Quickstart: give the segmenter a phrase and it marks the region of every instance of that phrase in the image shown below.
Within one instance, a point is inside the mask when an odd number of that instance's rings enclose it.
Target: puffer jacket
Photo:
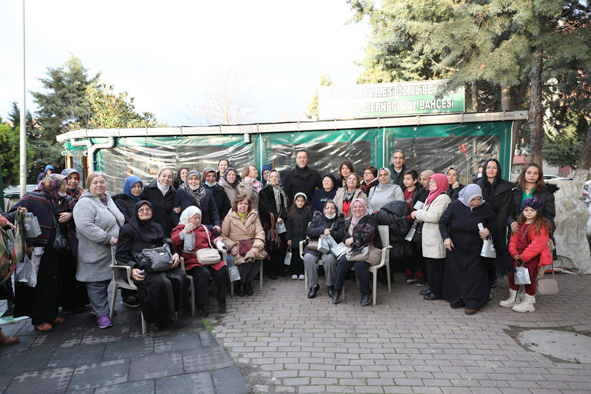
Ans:
[[[254,182],[257,179],[249,178],[248,180],[242,179],[238,184],[236,188],[237,195],[245,194],[251,199],[252,203],[252,208],[258,210],[259,198],[259,193],[254,186]]]
[[[309,224],[312,219],[313,213],[311,208],[309,205],[305,205],[301,208],[295,208],[295,218],[286,221],[286,239],[292,241],[293,247],[296,247],[298,243],[306,238],[307,229]]]
[[[521,260],[526,263],[538,255],[540,255],[538,266],[540,267],[552,264],[552,254],[548,248],[547,245],[549,238],[548,232],[544,226],[540,230],[540,235],[536,235],[535,226],[530,226],[531,228],[528,235],[529,235],[531,242],[525,250],[520,254],[518,250],[519,233],[516,233],[511,236],[509,247],[509,251],[512,257],[517,254],[519,254]],[[527,227],[522,224],[520,231],[525,230]]]
[[[445,193],[443,193],[438,196],[428,205],[416,212],[416,219],[424,222],[422,232],[422,243],[423,257],[435,259],[444,259],[446,256],[446,250],[443,244],[443,240],[439,228],[439,221],[447,207],[451,202],[451,198]]]
[[[407,216],[409,213],[408,205],[403,201],[395,201],[384,205],[378,213],[376,217],[378,221],[379,225],[387,225],[389,229],[389,239],[391,248],[390,255],[391,259],[398,259],[404,256],[410,256],[412,252],[411,249],[411,244],[404,239],[411,227],[411,222],[407,221]]]
[[[339,188],[337,191],[333,200],[334,201],[339,213],[343,213],[343,205],[345,193],[345,188]],[[352,198],[351,201],[355,199],[360,198],[365,201],[365,204],[368,205],[368,201],[367,196],[362,189],[356,189]],[[351,218],[352,212],[350,209],[346,218]]]
[[[233,187],[223,178],[222,177],[219,181],[219,186],[220,184],[223,188],[230,202],[230,206],[234,201],[235,200],[237,195],[237,189]]]
[[[222,224],[222,237],[224,243],[228,248],[231,251],[234,246],[239,246],[239,240],[254,239],[253,247],[259,248],[259,255],[257,259],[263,259],[267,257],[265,249],[265,232],[260,221],[258,212],[252,209],[248,214],[244,222],[242,220],[234,210],[230,210]],[[244,264],[244,256],[235,255],[234,260],[236,265]]]
[[[335,241],[339,244],[345,237],[345,219],[344,214],[338,212],[333,219],[328,219],[325,215],[318,211],[315,211],[311,222],[307,229],[307,236],[313,240],[317,240],[322,235],[326,229],[330,229],[330,234]],[[320,252],[313,250],[309,250],[305,248],[303,253],[310,253],[316,256],[321,256]]]

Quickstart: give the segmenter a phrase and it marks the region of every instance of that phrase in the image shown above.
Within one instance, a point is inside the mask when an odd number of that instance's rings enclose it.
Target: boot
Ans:
[[[523,302],[517,305],[514,305],[512,308],[513,311],[524,313],[527,312],[534,312],[535,310],[534,306],[535,300],[535,295],[533,296],[526,293]]]
[[[508,308],[518,304],[518,301],[516,300],[518,291],[516,290],[509,289],[509,298],[500,302],[499,305],[503,307],[507,307]]]
[[[336,289],[334,289],[332,299],[333,304],[336,304],[340,302],[340,295],[341,291]]]
[[[253,291],[252,284],[250,283],[246,283],[245,286],[245,292],[246,296],[253,296]]]
[[[310,293],[309,291],[308,298],[310,299],[315,298],[319,290],[320,286],[318,285],[315,286],[310,288]]]
[[[241,282],[237,287],[237,295],[240,297],[245,297],[245,284],[241,284]]]

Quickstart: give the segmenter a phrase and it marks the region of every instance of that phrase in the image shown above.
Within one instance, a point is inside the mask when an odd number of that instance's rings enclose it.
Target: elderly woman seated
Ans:
[[[197,316],[204,319],[207,315],[205,308],[208,300],[209,284],[212,277],[217,286],[216,296],[218,311],[221,313],[226,313],[226,293],[230,280],[227,266],[221,260],[213,264],[205,265],[197,259],[196,251],[209,248],[215,248],[215,244],[220,238],[214,239],[213,235],[206,226],[201,223],[202,213],[200,209],[194,206],[190,206],[183,211],[180,218],[180,224],[173,229],[172,234],[172,241],[177,249],[181,251],[181,254],[185,261],[185,267],[187,274],[192,276],[194,279]]]
[[[252,281],[259,271],[263,259],[267,257],[265,249],[265,233],[256,210],[252,209],[252,203],[249,197],[245,195],[238,195],[232,204],[232,208],[222,223],[222,236],[224,244],[227,246],[235,263],[238,267],[241,279],[241,283],[236,294],[241,297],[253,295]]]
[[[347,274],[353,266],[358,281],[361,295],[361,305],[365,306],[369,305],[371,297],[372,291],[370,283],[370,274],[369,270],[370,266],[379,264],[381,260],[381,253],[382,243],[378,228],[378,222],[370,213],[363,199],[356,199],[351,202],[352,217],[346,221],[345,227],[346,231],[344,243],[351,248],[353,253],[348,253],[340,257],[337,265],[336,274],[336,278],[332,300],[335,304],[339,302],[341,291]],[[359,257],[365,255],[361,252],[368,247],[368,255],[366,259],[362,259]]]
[[[165,324],[172,321],[176,321],[175,311],[179,311],[181,315],[190,313],[189,282],[187,275],[179,266],[180,258],[172,242],[164,236],[163,228],[152,219],[152,206],[150,202],[142,200],[135,205],[134,217],[121,228],[117,245],[116,259],[118,263],[127,265],[132,268],[132,277],[137,287],[140,304],[145,320],[159,329]],[[151,262],[137,256],[145,250],[163,247],[167,244],[170,251],[171,269],[164,271],[157,271],[152,268]]]

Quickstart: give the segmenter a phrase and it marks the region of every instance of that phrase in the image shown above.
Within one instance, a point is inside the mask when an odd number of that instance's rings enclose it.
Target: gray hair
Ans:
[[[392,157],[393,158],[396,153],[402,153],[403,157],[403,159],[407,158],[405,156],[404,150],[403,152],[401,149],[397,149],[393,152]]]

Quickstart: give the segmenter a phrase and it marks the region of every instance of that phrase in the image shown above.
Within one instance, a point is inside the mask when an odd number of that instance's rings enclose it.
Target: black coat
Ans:
[[[162,226],[165,236],[170,236],[174,225],[171,216],[174,206],[175,208],[174,201],[176,194],[176,190],[171,186],[164,196],[162,194],[157,185],[157,180],[153,180],[149,185],[145,186],[140,196],[140,200],[148,200],[152,205],[152,217],[154,221]]]
[[[271,225],[271,218],[270,214],[273,214],[276,222],[278,218],[286,219],[287,213],[287,208],[283,202],[281,198],[280,212],[277,212],[277,208],[273,189],[270,187],[264,187],[259,193],[259,203],[258,207],[259,217],[262,225],[265,229],[269,229]]]
[[[448,189],[447,194],[453,202],[459,198],[459,193],[465,186],[466,185],[459,184],[459,187],[455,189],[454,190],[450,184]]]
[[[201,211],[201,223],[207,226],[210,228],[214,226],[221,226],[221,222],[216,204],[215,203],[212,193],[207,188],[205,195],[202,199],[199,205],[193,195],[186,192],[182,187],[177,190],[173,205],[174,207],[181,206],[181,212],[177,213],[173,211],[171,213],[171,219],[173,223],[173,228],[177,226],[179,222],[181,214],[184,210],[190,206],[197,206]]]
[[[330,234],[335,241],[339,244],[345,237],[345,216],[341,213],[337,213],[333,219],[329,219],[320,212],[319,211],[315,211],[311,222],[307,229],[307,235],[310,239],[315,240],[319,239],[326,229],[330,229]],[[303,253],[310,253],[316,256],[320,256],[321,252],[310,250],[306,248]]]
[[[322,188],[322,179],[319,172],[308,167],[303,170],[296,166],[293,170],[289,171],[286,176],[284,182],[286,192],[290,201],[293,202],[293,199],[296,193],[301,192],[305,193],[308,201],[310,201],[316,188]]]
[[[114,202],[120,211],[124,215],[125,223],[128,223],[131,218],[136,214],[134,213],[135,207],[138,201],[129,196],[125,194],[121,193],[122,194],[118,194],[111,196]]]
[[[541,200],[543,204],[542,216],[550,221],[552,228],[552,232],[554,232],[556,228],[554,220],[556,215],[554,194],[559,190],[559,186],[552,184],[546,184],[547,187],[541,191],[534,191],[533,196]],[[512,210],[509,215],[507,223],[509,226],[512,222],[516,221],[520,214],[520,210],[523,194],[523,190],[518,186],[513,190],[512,201]]]
[[[389,229],[389,241],[392,248],[390,252],[391,259],[398,259],[412,254],[411,245],[405,238],[411,227],[411,223],[407,219],[409,212],[408,205],[403,201],[393,201],[383,206],[378,213],[376,217],[379,225],[387,225]]]
[[[403,182],[404,178],[404,175],[408,170],[404,164],[399,174],[394,168],[394,167],[393,163],[390,167],[391,179],[396,185],[400,186],[403,192],[406,188]]]
[[[508,251],[506,232],[508,218],[512,209],[513,184],[505,180],[500,179],[497,184],[493,185],[489,188],[486,188],[488,182],[487,178],[483,177],[477,180],[476,184],[480,186],[483,192],[483,198],[491,207],[493,214],[493,223],[490,225],[494,226],[495,233],[499,235],[493,239],[497,255],[495,261],[496,275],[503,276],[509,273],[513,266],[511,257]]]
[[[425,202],[428,196],[429,192],[428,190],[424,188],[421,184],[417,182],[416,188],[413,195],[411,205],[411,210],[414,210],[414,207],[418,201]]]
[[[137,264],[134,255],[140,253],[144,249],[149,249],[163,246],[166,242],[169,246],[172,254],[176,253],[174,245],[169,238],[163,238],[155,240],[152,242],[148,242],[144,241],[130,224],[125,224],[120,230],[116,251],[116,261],[121,264],[124,264],[132,268],[136,268]]]
[[[287,231],[286,238],[292,241],[292,247],[296,247],[298,243],[306,238],[306,236],[308,225],[312,219],[313,214],[312,209],[307,205],[305,205],[301,208],[295,207],[295,214],[293,220],[286,220],[286,227]]]
[[[484,227],[489,229],[494,239],[496,235],[494,231],[493,220],[493,213],[490,205],[486,202],[472,210],[457,199],[451,203],[440,218],[439,227],[443,240],[451,238],[453,245],[452,251],[447,251],[443,285],[443,297],[449,301],[451,306],[457,304],[462,298],[468,309],[478,309],[488,302],[489,292],[489,283],[486,265],[480,255],[483,243],[479,235],[478,223],[482,223]]]
[[[379,234],[378,222],[373,215],[366,215],[360,219],[358,225],[364,224],[368,224],[374,227],[374,234],[372,242],[373,246],[377,248],[382,249],[382,243],[380,233]],[[349,232],[349,228],[351,224],[352,219],[350,217],[346,222],[345,227],[345,231],[346,231],[344,239],[350,238],[351,236]]]
[[[330,192],[326,192],[323,187],[315,190],[310,203],[311,203],[312,209],[315,211],[323,212],[324,206],[327,200],[333,199],[336,193],[337,188],[335,186]]]
[[[209,187],[206,183],[205,185],[206,189],[210,190],[212,193],[218,212],[221,222],[223,220],[231,208],[231,203],[223,187],[217,183],[214,187]]]

